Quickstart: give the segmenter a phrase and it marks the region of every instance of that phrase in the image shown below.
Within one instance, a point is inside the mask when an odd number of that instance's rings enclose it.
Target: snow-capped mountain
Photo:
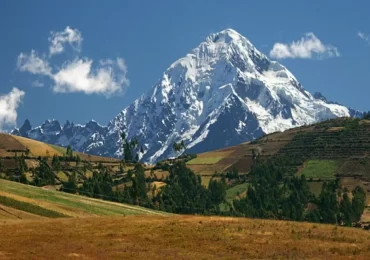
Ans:
[[[233,145],[256,138],[264,134],[312,123],[334,117],[351,116],[359,116],[361,113],[336,103],[327,101],[319,92],[313,95],[306,91],[289,70],[277,62],[270,60],[253,46],[250,41],[232,29],[228,29],[211,35],[197,47],[184,57],[173,63],[149,92],[143,95],[117,115],[105,128],[94,122],[95,126],[75,126],[69,132],[70,126],[61,127],[57,121],[48,121],[40,127],[33,129],[28,124],[13,132],[22,135],[25,131],[30,138],[64,146],[70,144],[77,150],[100,155],[122,157],[120,134],[125,131],[129,139],[136,136],[145,150],[141,157],[144,161],[152,163],[164,158],[175,155],[172,148],[174,142],[184,141],[188,152],[201,152]]]
[[[107,128],[98,124],[98,123],[92,120],[84,125],[74,124],[67,121],[63,126],[56,120],[46,120],[42,125],[32,129],[30,120],[26,119],[22,127],[14,129],[10,134],[26,137],[37,140],[47,143],[66,147],[69,145],[71,145],[75,151],[85,151],[85,146],[94,134],[103,133],[107,130]]]

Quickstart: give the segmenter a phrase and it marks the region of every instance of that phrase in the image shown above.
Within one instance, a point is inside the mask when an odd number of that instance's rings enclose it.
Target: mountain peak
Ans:
[[[320,92],[315,92],[313,96],[315,99],[319,99],[323,101],[327,102],[327,100],[325,96]]]
[[[314,96],[307,92],[290,71],[278,62],[269,60],[265,55],[256,49],[248,39],[232,29],[226,29],[217,33],[212,34],[186,55],[176,61],[164,72],[162,77],[149,92],[143,95],[117,115],[105,128],[92,121],[84,125],[78,125],[56,131],[52,128],[43,128],[34,132],[31,138],[45,138],[48,142],[65,146],[72,145],[75,150],[98,155],[121,157],[123,152],[122,148],[121,133],[125,132],[128,138],[136,138],[145,149],[144,153],[140,154],[140,159],[145,162],[154,163],[163,158],[174,156],[173,143],[184,141],[188,153],[198,153],[233,145],[252,140],[262,135],[316,122],[330,118],[354,115],[347,107],[329,102],[320,95]]]
[[[240,34],[236,31],[232,29],[228,28],[219,32],[211,34],[208,38],[214,42],[224,41],[224,42],[228,43],[234,40],[238,40],[242,38],[246,39],[245,37]]]
[[[21,136],[26,136],[28,131],[30,131],[32,128],[30,121],[27,119],[26,119],[23,125],[19,128],[19,132]]]

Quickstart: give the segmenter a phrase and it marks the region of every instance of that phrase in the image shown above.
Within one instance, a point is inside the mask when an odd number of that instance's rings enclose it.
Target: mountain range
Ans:
[[[234,30],[228,29],[209,36],[186,56],[177,60],[165,71],[160,79],[148,93],[144,94],[123,110],[104,127],[93,120],[83,125],[66,122],[63,126],[56,120],[48,120],[40,126],[33,128],[27,119],[21,128],[12,130],[12,134],[19,135],[49,143],[64,146],[71,145],[76,151],[105,156],[122,157],[122,141],[120,137],[123,131],[129,139],[136,137],[144,152],[139,154],[141,160],[148,163],[154,163],[161,159],[178,155],[173,149],[173,143],[183,141],[187,148],[187,152],[198,153],[233,145],[252,140],[266,134],[337,117],[359,117],[362,113],[326,99],[321,93],[312,94],[306,91],[290,71],[279,63],[270,59],[255,48],[249,40]]]

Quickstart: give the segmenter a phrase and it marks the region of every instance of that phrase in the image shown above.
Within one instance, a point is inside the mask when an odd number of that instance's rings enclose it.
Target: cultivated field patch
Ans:
[[[50,218],[54,218],[67,217],[67,216],[58,212],[43,208],[33,204],[28,203],[23,201],[19,201],[8,197],[2,196],[0,194],[0,204],[6,206],[23,211],[33,214],[42,216]]]
[[[308,179],[312,178],[327,179],[331,179],[335,177],[336,170],[338,165],[336,161],[332,160],[309,160],[309,161],[305,163],[305,165],[300,174],[305,176]]]
[[[320,195],[322,188],[323,182],[319,181],[321,182],[316,181],[312,181],[307,183],[309,187],[311,192],[317,197]]]
[[[187,163],[188,165],[197,164],[207,165],[208,164],[214,164],[220,161],[220,160],[224,158],[220,156],[216,156],[218,157],[198,157],[194,159],[193,159]]]
[[[228,202],[232,202],[234,199],[238,199],[240,195],[244,193],[248,190],[249,184],[250,183],[244,183],[235,186],[231,188],[226,190],[226,199]]]

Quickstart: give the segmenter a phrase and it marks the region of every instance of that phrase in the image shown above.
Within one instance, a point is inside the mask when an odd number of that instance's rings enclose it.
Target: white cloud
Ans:
[[[48,62],[44,59],[40,58],[36,52],[36,51],[32,50],[30,54],[20,53],[17,60],[17,66],[20,71],[25,71],[29,72],[33,74],[50,75],[51,75],[51,68]]]
[[[43,87],[44,85],[44,83],[38,80],[35,80],[32,84],[33,87]]]
[[[92,59],[88,58],[80,58],[76,56],[71,60],[67,60],[60,66],[54,66],[48,65],[52,55],[63,52],[65,43],[69,43],[73,47],[79,50],[82,39],[81,34],[77,29],[73,30],[68,26],[64,31],[52,33],[52,37],[49,38],[50,45],[48,58],[45,54],[42,59],[33,49],[30,54],[21,53],[18,58],[17,66],[20,71],[26,71],[30,73],[46,76],[53,81],[53,90],[58,93],[66,93],[81,92],[87,94],[99,94],[109,96],[116,93],[120,94],[124,93],[124,89],[129,85],[129,81],[127,77],[127,67],[123,59],[118,57],[114,60],[110,59],[104,60],[100,60],[94,63]],[[44,84],[38,80],[33,82],[33,86],[41,86]]]
[[[23,98],[25,94],[25,92],[20,90],[16,88],[13,88],[11,92],[7,94],[3,95],[0,96],[0,130],[2,130],[6,125],[12,126],[16,124],[17,114],[17,109]]]
[[[108,60],[104,61],[100,61],[100,67],[94,71],[92,68],[93,61],[88,59],[79,59],[67,64],[59,71],[53,75],[53,79],[56,85],[53,88],[55,92],[60,92],[64,93],[69,92],[82,92],[86,94],[91,94],[96,93],[103,94],[108,96],[112,94],[121,92],[122,90],[121,86],[130,84],[126,76],[127,70],[123,59],[117,57],[117,61]]]
[[[362,32],[358,32],[357,36],[361,38],[363,40],[368,44],[370,44],[370,35],[366,34]]]
[[[83,39],[81,34],[79,30],[70,28],[71,27],[67,26],[64,31],[56,32],[50,32],[51,36],[49,38],[49,44],[50,42],[49,51],[49,55],[51,56],[57,54],[58,54],[64,51],[65,44],[69,44],[74,50],[79,51],[81,50],[81,43]]]
[[[319,58],[336,57],[340,56],[338,49],[332,45],[324,44],[312,33],[306,33],[301,39],[297,41],[293,41],[293,42],[289,44],[279,43],[275,43],[270,53],[270,57],[278,59],[293,58],[309,59],[314,58]]]

